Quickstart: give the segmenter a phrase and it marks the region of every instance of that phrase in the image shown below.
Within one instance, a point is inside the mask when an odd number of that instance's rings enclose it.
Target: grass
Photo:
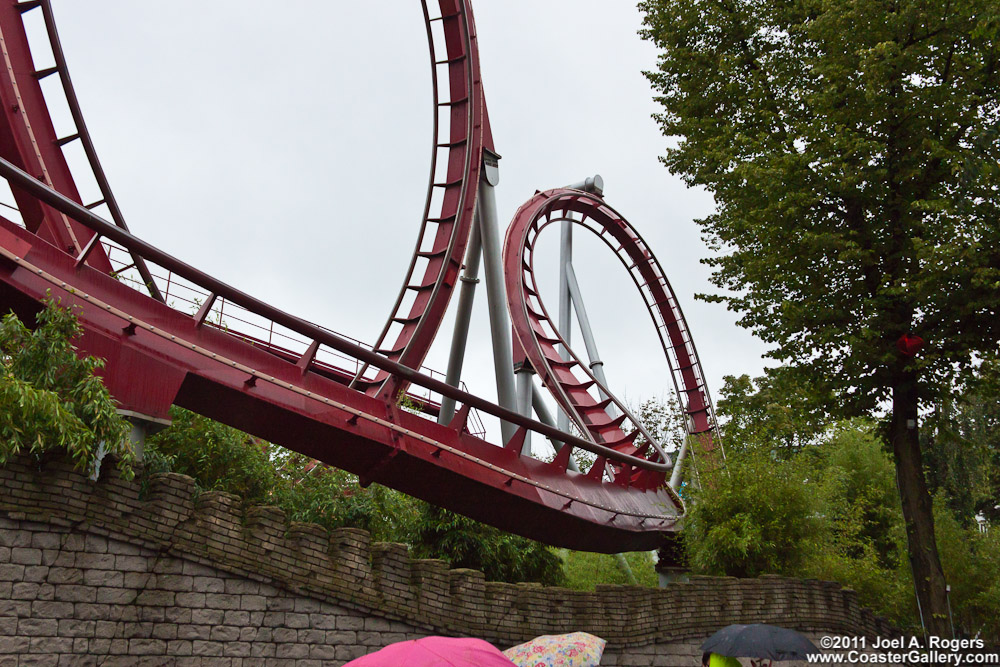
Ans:
[[[563,561],[563,569],[566,576],[566,587],[574,589],[592,591],[596,585],[602,584],[629,585],[628,577],[620,568],[614,555],[577,551],[563,549],[558,551]],[[624,555],[640,586],[656,587],[658,581],[651,552],[631,552]]]

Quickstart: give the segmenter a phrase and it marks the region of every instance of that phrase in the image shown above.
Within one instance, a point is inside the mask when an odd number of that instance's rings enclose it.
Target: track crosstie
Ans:
[[[443,318],[470,239],[484,150],[493,148],[480,74],[476,30],[468,0],[440,0],[433,11],[423,2],[431,62],[435,120],[430,182],[416,247],[400,294],[374,349],[267,305],[131,235],[112,195],[80,112],[47,0],[11,1],[0,3],[0,40],[5,64],[0,70],[0,98],[6,110],[0,123],[0,174],[10,182],[22,222],[0,218],[0,304],[30,318],[48,293],[75,307],[84,330],[79,349],[105,358],[104,381],[125,410],[150,420],[164,419],[171,404],[180,405],[351,472],[512,531],[562,546],[608,552],[653,548],[679,524],[684,504],[665,483],[670,459],[647,439],[637,448],[632,433],[642,434],[642,425],[630,417],[611,419],[580,389],[592,380],[580,377],[581,363],[556,359],[544,309],[519,264],[506,277],[519,340],[543,372],[560,405],[573,415],[584,437],[567,434],[455,388],[419,370]],[[633,266],[673,366],[696,433],[707,432],[714,424],[693,346],[667,282],[653,259]],[[557,209],[581,212],[603,239],[614,237],[626,255],[649,251],[629,226],[600,200],[573,190],[538,194],[519,211],[507,241],[510,253],[523,253]],[[443,425],[399,408],[398,395],[415,390],[452,398],[461,406],[451,424]],[[102,194],[98,202],[82,202],[61,147],[80,140]],[[77,130],[69,136],[56,136],[39,80],[58,75]],[[43,12],[55,66],[36,72],[22,18],[29,11]],[[475,410],[507,421],[519,428],[514,440],[505,447],[490,443],[470,426]],[[529,431],[566,443],[565,454],[548,463],[522,454],[518,444]],[[568,470],[566,457],[572,447],[592,451],[601,462],[590,475]]]

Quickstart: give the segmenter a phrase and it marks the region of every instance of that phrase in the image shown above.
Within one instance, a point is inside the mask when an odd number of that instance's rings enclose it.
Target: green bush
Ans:
[[[856,591],[862,604],[874,609],[900,626],[914,626],[917,620],[912,578],[906,554],[906,541],[901,510],[895,487],[894,467],[879,438],[873,424],[857,421],[838,424],[827,435],[821,446],[809,448],[801,453],[811,462],[810,485],[820,504],[825,526],[824,540],[814,555],[805,561],[799,572],[803,576],[837,581]]]
[[[63,450],[78,468],[89,473],[94,469],[101,446],[117,459],[120,473],[131,480],[134,456],[128,438],[129,424],[116,413],[116,404],[96,373],[103,365],[104,361],[93,357],[78,357],[72,341],[83,332],[74,314],[50,298],[36,317],[36,330],[30,330],[12,313],[5,316],[0,324],[0,464],[25,450],[38,458],[48,451]]]
[[[200,489],[224,491],[240,496],[247,504],[272,503],[275,489],[279,483],[279,475],[272,460],[275,447],[249,435],[187,410],[175,406],[170,409],[171,426],[146,440],[145,455],[152,465],[150,472],[166,470],[192,476]]]
[[[965,636],[981,636],[993,642],[1000,642],[1000,528],[995,527],[987,533],[981,533],[975,527],[963,527],[948,507],[948,499],[942,493],[935,498],[935,520],[936,538],[941,555],[943,568],[951,589],[950,600],[955,628],[958,633]]]
[[[352,527],[368,530],[373,541],[408,542],[413,532],[418,513],[417,501],[402,493],[377,484],[362,487],[355,475],[339,469],[319,464],[300,454],[290,452],[280,464],[281,483],[273,494],[273,502],[284,510],[290,520],[318,523],[330,530],[340,527]]]
[[[538,542],[514,535],[447,510],[425,503],[421,508],[412,550],[415,557],[444,559],[454,567],[482,570],[489,581],[534,582],[552,585],[562,584],[564,580],[561,560],[551,548]]]
[[[740,451],[731,447],[725,467],[702,474],[702,487],[693,493],[683,533],[686,553],[693,570],[704,574],[752,577],[767,573],[791,573],[801,566],[809,555],[815,552],[821,521],[817,516],[818,508],[815,497],[806,486],[804,471],[797,461],[783,462],[775,460],[767,451],[751,448]]]

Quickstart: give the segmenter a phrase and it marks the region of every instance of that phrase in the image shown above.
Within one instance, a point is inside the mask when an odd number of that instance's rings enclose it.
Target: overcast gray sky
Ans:
[[[54,9],[72,75],[99,154],[132,231],[184,260],[286,310],[353,337],[374,342],[399,289],[416,239],[428,175],[432,120],[429,65],[419,2],[413,0],[355,3],[332,0],[140,2],[121,0],[86,3],[54,0]],[[483,76],[497,150],[503,155],[498,200],[502,225],[534,191],[570,183],[599,172],[605,179],[607,200],[636,227],[656,253],[682,305],[715,396],[725,374],[761,373],[763,345],[737,326],[723,306],[694,301],[694,293],[714,291],[700,259],[709,254],[693,221],[713,210],[711,195],[688,188],[657,161],[667,145],[651,116],[657,110],[641,70],[655,67],[656,49],[639,39],[640,14],[631,3],[584,0],[496,0],[475,2]],[[575,263],[612,389],[632,402],[666,393],[672,385],[648,315],[626,272],[604,246],[579,232]],[[484,289],[480,292],[465,379],[475,393],[494,398]],[[427,364],[445,369],[449,318]],[[557,231],[539,243],[555,252]]]

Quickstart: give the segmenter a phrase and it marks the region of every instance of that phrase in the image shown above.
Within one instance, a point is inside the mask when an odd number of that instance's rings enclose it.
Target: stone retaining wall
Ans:
[[[277,507],[252,507],[243,513],[236,498],[217,492],[197,493],[192,479],[177,474],[154,475],[142,500],[138,484],[121,481],[111,474],[94,483],[59,460],[38,466],[20,459],[0,470],[0,666],[33,664],[72,665],[337,665],[389,643],[430,634],[481,637],[503,648],[539,635],[584,630],[609,640],[604,665],[698,665],[698,644],[710,633],[729,623],[770,622],[813,633],[889,636],[893,629],[857,604],[856,594],[833,583],[769,577],[745,580],[699,577],[661,589],[606,586],[587,592],[525,584],[487,583],[480,571],[449,569],[444,561],[409,559],[405,545],[371,542],[365,531],[343,528],[330,534],[315,524],[289,523]]]

